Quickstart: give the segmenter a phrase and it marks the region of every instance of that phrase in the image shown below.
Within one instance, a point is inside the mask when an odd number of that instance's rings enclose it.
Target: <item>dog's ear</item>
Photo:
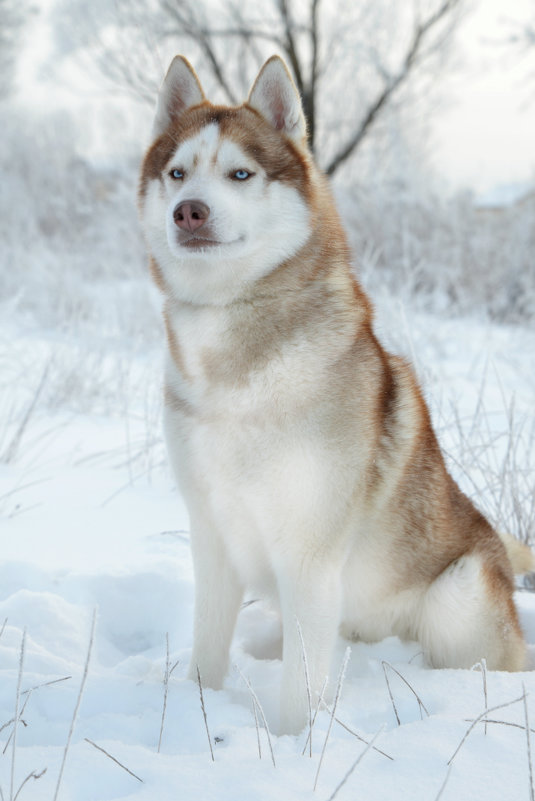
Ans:
[[[153,136],[157,137],[165,131],[173,121],[179,117],[185,110],[204,101],[205,97],[200,83],[195,72],[187,60],[182,56],[175,56],[168,70],[159,94],[155,119],[153,127]]]
[[[274,128],[283,132],[294,141],[301,143],[306,136],[306,124],[298,91],[283,60],[277,56],[272,56],[263,66],[250,92],[247,103],[251,107],[262,114]]]

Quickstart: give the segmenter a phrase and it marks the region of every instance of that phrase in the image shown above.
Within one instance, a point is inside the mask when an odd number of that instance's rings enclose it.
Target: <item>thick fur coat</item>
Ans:
[[[283,62],[274,56],[262,68],[246,103],[236,109],[209,103],[189,62],[178,56],[172,63],[159,96],[153,139],[141,169],[140,208],[154,279],[164,295],[168,353],[165,382],[165,430],[170,458],[189,510],[196,583],[194,637],[190,676],[219,689],[227,671],[230,642],[244,593],[269,597],[280,610],[283,633],[283,661],[279,731],[299,732],[308,717],[302,650],[304,642],[313,695],[323,686],[339,630],[345,637],[377,640],[392,634],[419,640],[431,666],[469,668],[484,657],[490,669],[520,670],[524,665],[524,644],[513,600],[513,569],[502,540],[448,475],[421,392],[411,369],[403,360],[384,351],[373,331],[371,306],[350,269],[350,253],[327,181],[315,166],[307,147],[305,123],[298,94]]]

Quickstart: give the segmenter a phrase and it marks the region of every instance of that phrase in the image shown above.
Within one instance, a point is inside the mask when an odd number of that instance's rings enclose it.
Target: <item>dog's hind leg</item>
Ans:
[[[448,566],[431,584],[424,597],[419,618],[417,635],[431,664],[435,667],[450,668],[470,668],[484,658],[490,670],[522,670],[525,666],[525,646],[512,596],[511,581],[493,563],[488,563],[480,553],[465,554]]]

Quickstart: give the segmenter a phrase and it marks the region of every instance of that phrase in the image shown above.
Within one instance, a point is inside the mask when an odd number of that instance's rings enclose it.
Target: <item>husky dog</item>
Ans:
[[[373,333],[371,305],[351,271],[349,248],[326,180],[314,164],[306,143],[306,126],[298,93],[283,61],[273,56],[262,68],[245,103],[239,107],[215,106],[206,99],[194,70],[183,57],[173,59],[159,96],[151,146],[142,165],[139,194],[140,210],[154,280],[163,293],[168,352],[165,382],[165,432],[170,458],[189,511],[195,575],[194,644],[189,675],[214,689],[223,686],[236,619],[246,590],[272,599],[280,610],[284,638],[279,732],[298,733],[306,723],[308,706],[302,655],[305,648],[312,692],[318,694],[327,676],[337,635],[374,642],[390,635],[419,640],[431,667],[468,668],[484,657],[490,670],[522,670],[526,651],[513,599],[513,563],[531,556],[508,540],[510,555],[497,533],[459,489],[446,470],[423,397],[410,366],[384,350]]]

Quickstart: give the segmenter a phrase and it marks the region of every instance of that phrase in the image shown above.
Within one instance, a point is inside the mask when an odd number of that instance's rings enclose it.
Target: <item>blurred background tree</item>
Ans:
[[[290,66],[301,95],[307,121],[310,146],[328,175],[332,175],[359,149],[374,126],[405,89],[424,91],[435,70],[444,67],[453,35],[460,17],[463,0],[415,0],[403,4],[389,0],[349,3],[339,0],[267,0],[263,4],[252,0],[229,0],[223,4],[207,0],[117,0],[112,13],[100,2],[92,4],[61,0],[56,9],[55,26],[62,50],[75,50],[87,70],[95,71],[118,91],[132,93],[152,105],[166,65],[174,52],[184,53],[198,70],[211,100],[215,94],[224,102],[240,104],[262,62],[274,52],[282,56]]]
[[[482,204],[473,192],[452,194],[445,174],[437,176],[433,160],[445,106],[471,88],[470,98],[477,108],[478,74],[486,68],[467,69],[462,42],[474,5],[491,9],[481,0],[264,0],[84,0],[0,0],[0,57],[3,100],[0,157],[0,295],[13,311],[48,326],[60,320],[102,336],[105,331],[119,337],[130,327],[145,342],[150,336],[159,337],[158,319],[147,304],[146,261],[137,221],[136,184],[140,160],[148,138],[158,89],[173,54],[183,52],[197,70],[208,97],[216,102],[241,103],[263,61],[276,51],[288,62],[302,95],[308,119],[310,141],[320,165],[331,175],[360,278],[377,301],[383,294],[412,307],[447,314],[469,314],[476,309],[495,319],[512,322],[535,320],[535,195],[528,165],[514,194],[499,192]],[[494,40],[485,42],[485,57],[491,80],[505,71],[502,43],[507,35],[519,37],[509,44],[509,61],[517,60],[521,42],[529,53],[532,29],[526,15],[495,16]],[[492,112],[488,130],[461,120],[452,142],[474,142],[482,146],[498,132],[499,112]],[[515,155],[504,142],[501,155],[509,165]],[[455,167],[456,149],[446,169]]]
[[[514,20],[508,19],[507,24],[509,32],[506,38],[506,43],[509,47],[510,57],[525,60],[530,60],[535,52],[535,0],[531,0],[531,15],[527,19],[520,23]],[[535,84],[535,71],[531,70],[530,75],[530,90],[529,94],[532,99],[534,94],[533,87]]]
[[[0,0],[0,99],[5,98],[13,91],[18,56],[21,50],[23,34],[27,23],[34,10],[26,0]]]

